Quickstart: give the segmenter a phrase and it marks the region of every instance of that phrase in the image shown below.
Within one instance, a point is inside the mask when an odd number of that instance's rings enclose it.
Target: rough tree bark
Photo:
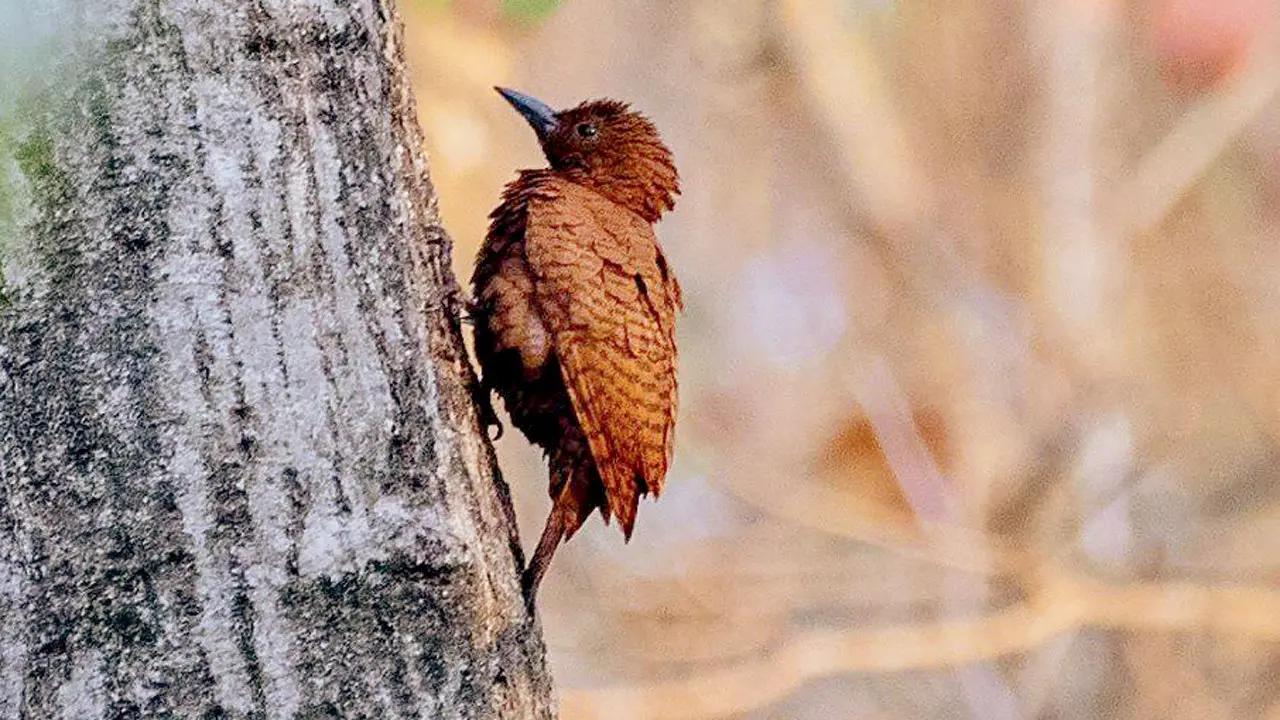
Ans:
[[[67,13],[88,12],[47,90],[8,115],[0,131],[0,261],[4,264],[0,308],[0,716],[40,718],[218,717],[541,718],[553,715],[539,632],[523,610],[518,585],[518,548],[510,504],[470,401],[471,371],[460,339],[456,283],[448,269],[449,242],[439,223],[402,60],[400,24],[391,0],[64,0]]]

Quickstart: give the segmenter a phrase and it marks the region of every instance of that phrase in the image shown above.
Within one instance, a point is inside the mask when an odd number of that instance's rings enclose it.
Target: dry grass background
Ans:
[[[541,163],[532,135],[489,88],[507,83],[560,106],[603,94],[628,99],[655,118],[675,149],[687,191],[659,232],[686,286],[679,445],[667,496],[642,508],[636,539],[625,548],[616,530],[593,523],[563,550],[544,587],[542,615],[566,719],[841,718],[1280,718],[1280,318],[1280,10],[1269,0],[734,0],[512,2],[407,0],[408,42],[435,179],[464,278],[501,186],[517,168]],[[514,432],[498,444],[529,543],[548,510],[541,461]]]

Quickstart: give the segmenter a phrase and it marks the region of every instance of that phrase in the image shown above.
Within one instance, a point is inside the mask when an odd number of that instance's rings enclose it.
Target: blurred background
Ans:
[[[1280,97],[1280,10],[1274,0],[668,0],[648,3],[590,0],[404,0],[407,42],[434,179],[464,281],[501,188],[517,168],[543,165],[531,130],[490,88],[508,84],[561,107],[603,95],[628,100],[654,118],[675,152],[686,192],[658,233],[684,284],[680,422],[675,466],[662,502],[643,504],[634,541],[594,520],[559,553],[540,598],[545,634],[565,719],[1280,718]],[[535,542],[549,507],[543,462],[517,432],[497,443],[528,548]]]

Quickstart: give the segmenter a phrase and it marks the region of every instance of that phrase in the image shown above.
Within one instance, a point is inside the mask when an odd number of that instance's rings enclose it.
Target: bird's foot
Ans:
[[[464,291],[459,290],[459,296],[462,309],[461,318],[463,322],[474,324],[478,316],[482,315],[485,311],[478,300],[465,293]]]
[[[490,429],[496,427],[496,434],[491,435],[490,439],[495,441],[501,438],[504,432],[504,426],[494,409],[490,391],[483,383],[477,383],[473,397],[477,409],[479,422],[488,435]]]

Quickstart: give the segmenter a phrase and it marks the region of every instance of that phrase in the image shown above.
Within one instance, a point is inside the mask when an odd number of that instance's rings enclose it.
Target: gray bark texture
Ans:
[[[449,241],[439,223],[402,56],[400,22],[391,0],[104,0],[76,6],[94,17],[83,40],[61,57],[59,82],[3,126],[0,307],[0,718],[546,718],[554,715],[540,632],[524,610],[518,586],[519,550],[510,503],[471,400],[473,377],[461,339]]]

